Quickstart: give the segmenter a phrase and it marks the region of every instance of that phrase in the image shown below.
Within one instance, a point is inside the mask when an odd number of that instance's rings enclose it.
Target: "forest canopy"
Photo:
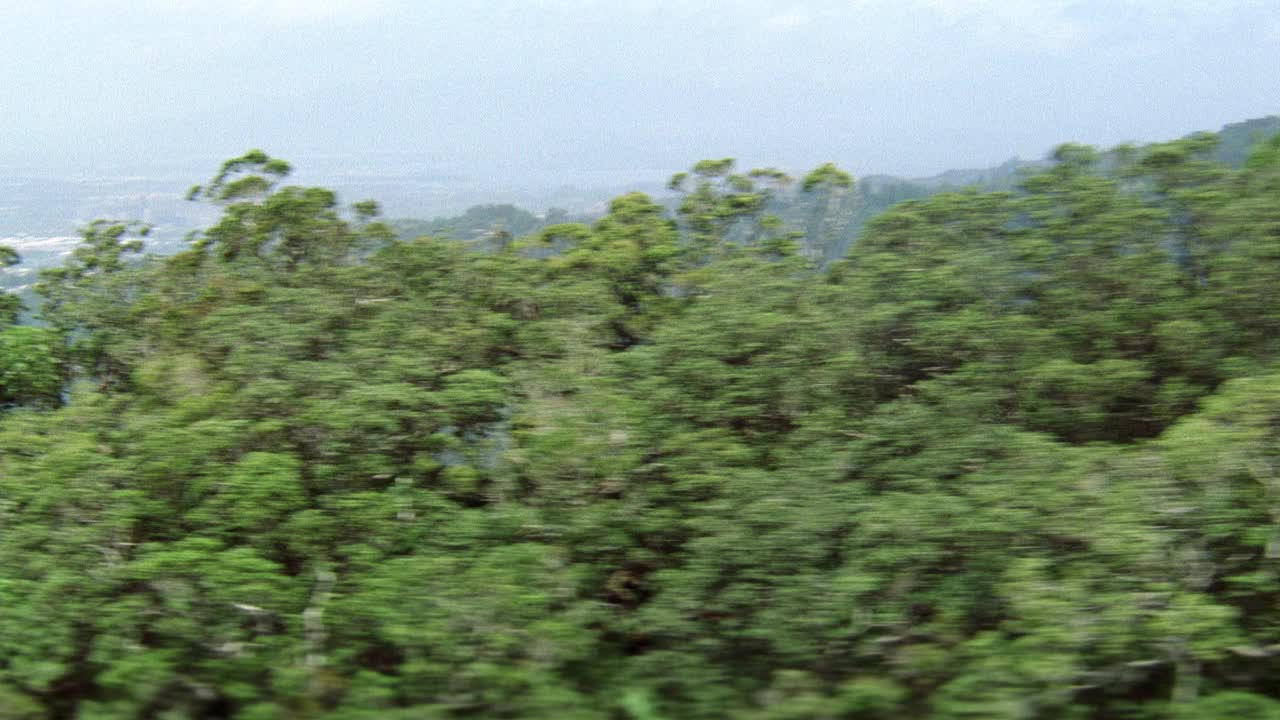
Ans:
[[[847,228],[866,202],[854,177],[830,164],[796,179],[772,168],[743,170],[731,159],[704,160],[671,180],[674,203],[626,193],[597,220],[548,222],[495,205],[506,231],[477,246],[435,237],[400,239],[372,201],[344,207],[329,189],[289,185],[290,165],[257,150],[229,161],[190,197],[220,208],[220,219],[173,257],[147,255],[145,224],[93,222],[63,266],[41,273],[39,324],[23,326],[11,295],[0,310],[0,719],[573,718],[589,719],[1280,718],[1280,214],[1280,135],[1224,161],[1214,134],[1170,142],[1108,151],[1068,144],[1001,191],[952,190],[898,203],[873,216],[846,253]]]

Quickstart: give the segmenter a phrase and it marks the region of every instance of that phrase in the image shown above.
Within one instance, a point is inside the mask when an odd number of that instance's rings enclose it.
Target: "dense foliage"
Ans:
[[[143,226],[97,222],[62,268],[42,275],[44,327],[12,326],[15,310],[0,306],[0,719],[575,718],[626,719],[1280,718],[1280,706],[1280,224],[1280,138],[1259,146],[1239,170],[1213,161],[1214,137],[1199,137],[1108,155],[1069,145],[1012,193],[954,192],[902,203],[875,218],[845,258],[825,264],[823,239],[846,210],[853,178],[827,165],[797,183],[806,210],[780,221],[766,210],[790,178],[771,169],[740,174],[729,160],[706,161],[673,180],[675,212],[638,193],[617,198],[598,222],[554,224],[483,253],[433,238],[400,241],[367,201],[345,212],[329,190],[282,185],[290,167],[257,151],[231,161],[191,197],[222,207],[222,218],[176,257],[142,256]]]
[[[555,224],[567,218],[567,212],[560,209],[550,209],[542,218],[510,204],[488,204],[471,207],[459,216],[438,218],[429,221],[402,219],[390,223],[398,236],[406,239],[427,236],[443,239],[461,240],[495,249],[517,237],[528,235],[548,225]]]

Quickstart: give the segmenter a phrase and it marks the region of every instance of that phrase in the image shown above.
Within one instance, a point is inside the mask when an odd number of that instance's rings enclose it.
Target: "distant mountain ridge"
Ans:
[[[95,217],[136,218],[157,225],[148,249],[165,255],[180,249],[186,230],[206,224],[213,216],[208,208],[181,201],[181,188],[173,185],[171,169],[165,179],[141,177],[43,180],[26,174],[0,179],[5,202],[0,205],[0,245],[11,245],[25,257],[21,265],[0,271],[0,289],[18,289],[30,284],[39,269],[53,265],[75,244],[74,228]],[[1048,159],[1026,160],[1016,157],[987,168],[951,169],[928,177],[908,177],[880,174],[857,178],[858,203],[840,219],[838,235],[823,252],[827,259],[843,255],[868,219],[900,202],[964,188],[984,190],[1014,190],[1026,173],[1050,165]],[[401,216],[390,222],[401,237],[428,235],[473,242],[482,248],[487,238],[529,235],[548,225],[568,221],[590,221],[593,215],[553,208],[537,214],[514,204],[500,201],[474,205],[461,214],[428,219]],[[1214,156],[1218,161],[1239,167],[1255,144],[1280,132],[1280,114],[1229,123],[1216,132],[1220,141]],[[372,175],[362,180],[361,192],[377,192],[376,199],[399,209],[413,205],[413,192],[442,194],[448,191],[442,178],[376,178]],[[567,207],[586,207],[587,193],[563,189],[555,195]],[[776,210],[785,218],[791,213],[784,200]],[[592,207],[602,213],[606,202],[596,202]],[[656,186],[651,182],[635,182],[632,187]],[[479,192],[472,186],[466,194]]]
[[[900,176],[881,174],[862,177],[858,181],[873,190],[901,184],[930,189],[952,189],[966,187],[976,187],[995,190],[1014,188],[1025,171],[1048,166],[1051,162],[1045,159],[1029,160],[1014,157],[998,165],[984,168],[950,169],[932,176],[907,178]],[[1252,148],[1261,141],[1280,133],[1280,115],[1270,115],[1225,125],[1215,133],[1220,141],[1212,159],[1233,166],[1242,165]]]
[[[1252,148],[1261,142],[1280,133],[1280,115],[1272,115],[1225,125],[1217,133],[1219,141],[1215,153],[1215,160],[1234,166],[1240,166],[1245,162]]]

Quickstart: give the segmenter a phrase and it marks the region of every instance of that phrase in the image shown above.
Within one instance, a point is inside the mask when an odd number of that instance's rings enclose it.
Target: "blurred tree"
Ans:
[[[1263,144],[1239,170],[1214,163],[1211,137],[1105,153],[1069,144],[1012,192],[950,191],[902,203],[876,217],[846,258],[822,268],[795,245],[826,246],[858,199],[850,176],[826,164],[789,191],[779,172],[735,173],[732,161],[705,161],[678,181],[682,205],[671,213],[642,193],[623,195],[593,224],[564,222],[489,247],[442,239],[395,240],[368,200],[344,210],[330,190],[282,186],[290,167],[256,150],[233,160],[192,196],[221,206],[222,218],[173,258],[140,258],[142,226],[94,222],[64,266],[41,277],[46,328],[0,328],[0,718],[631,718],[1000,718],[1275,717],[1280,656],[1280,447],[1274,275],[1280,144]],[[797,217],[802,236],[769,214]]]

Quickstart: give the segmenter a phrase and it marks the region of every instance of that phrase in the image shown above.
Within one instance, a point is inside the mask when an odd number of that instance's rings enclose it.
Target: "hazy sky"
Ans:
[[[729,156],[796,169],[833,159],[855,173],[925,174],[952,167],[986,166],[1014,156],[1037,157],[1064,139],[1102,144],[1162,138],[1280,111],[1280,0],[646,0],[0,0],[0,158],[85,164],[131,158],[141,163],[189,162],[208,165],[253,146],[292,160],[328,156],[359,165],[461,171],[483,177],[601,171],[648,177],[706,157]]]

